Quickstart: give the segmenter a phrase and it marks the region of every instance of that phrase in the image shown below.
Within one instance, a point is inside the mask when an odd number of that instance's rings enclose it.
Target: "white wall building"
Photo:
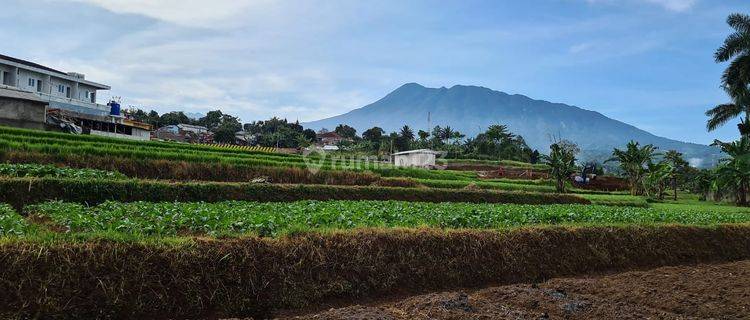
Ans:
[[[72,72],[64,72],[32,62],[0,54],[0,90],[0,99],[4,99],[0,105],[0,115],[7,113],[21,114],[26,112],[23,108],[39,108],[38,105],[26,105],[24,100],[18,98],[19,94],[11,94],[12,91],[26,93],[31,93],[36,96],[35,100],[40,100],[47,104],[43,113],[54,111],[60,116],[69,118],[84,129],[84,133],[141,140],[150,140],[150,126],[126,119],[119,114],[119,110],[115,113],[110,106],[97,103],[97,92],[101,90],[110,90],[109,86],[87,80],[83,74]]]
[[[427,149],[420,149],[414,150],[400,152],[392,154],[393,164],[398,167],[434,167],[436,163],[436,156],[441,153],[439,152]]]

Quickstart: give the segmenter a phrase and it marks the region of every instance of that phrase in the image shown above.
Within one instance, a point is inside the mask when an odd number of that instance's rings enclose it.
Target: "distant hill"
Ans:
[[[683,142],[657,136],[628,124],[607,117],[597,112],[564,104],[532,99],[518,94],[512,95],[482,87],[457,85],[450,88],[427,88],[415,83],[407,83],[376,102],[341,115],[303,124],[307,128],[317,129],[324,128],[332,129],[339,124],[349,124],[360,132],[377,125],[387,131],[395,131],[406,124],[416,130],[427,130],[427,114],[431,113],[431,125],[449,126],[469,136],[474,136],[493,124],[506,124],[513,133],[522,135],[529,145],[543,153],[547,153],[552,136],[572,140],[582,148],[581,159],[603,159],[609,156],[613,148],[624,146],[630,139],[646,144],[651,143],[664,151],[673,149],[682,152],[693,165],[701,167],[713,166],[720,157],[720,152],[717,148],[705,145]]]

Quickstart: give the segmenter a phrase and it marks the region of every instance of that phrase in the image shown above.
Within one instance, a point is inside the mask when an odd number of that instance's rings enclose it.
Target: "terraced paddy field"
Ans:
[[[577,283],[557,294],[557,278],[598,277],[603,274],[685,265],[725,263],[750,259],[750,209],[703,201],[680,190],[679,201],[655,201],[618,192],[569,187],[568,194],[557,193],[551,180],[483,178],[475,171],[404,169],[363,159],[339,159],[324,155],[303,156],[164,142],[139,142],[0,127],[0,267],[0,318],[265,318],[279,316],[339,317],[345,315],[396,317],[477,318],[510,315],[532,316],[559,315],[567,304],[584,306],[569,317],[651,315],[670,317],[675,309],[658,313],[646,306],[638,313],[623,299],[623,309],[606,309],[596,293],[575,290]],[[541,166],[503,161],[477,161],[483,165],[515,166],[520,170],[545,170]],[[684,315],[711,316],[713,311],[686,307]],[[500,309],[485,309],[503,294],[509,302]],[[326,312],[314,306],[359,306]],[[538,309],[522,308],[520,302],[537,300]],[[676,286],[675,298],[690,289]],[[422,297],[416,295],[429,292],[446,292]],[[400,303],[393,298],[415,296]]]

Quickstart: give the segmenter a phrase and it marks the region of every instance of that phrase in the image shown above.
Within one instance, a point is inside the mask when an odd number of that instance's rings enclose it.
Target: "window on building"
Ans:
[[[64,93],[65,91],[65,86],[61,85],[58,85],[58,92],[60,93]]]
[[[29,78],[28,80],[28,84],[30,87],[34,87],[36,84],[36,80],[32,78]]]

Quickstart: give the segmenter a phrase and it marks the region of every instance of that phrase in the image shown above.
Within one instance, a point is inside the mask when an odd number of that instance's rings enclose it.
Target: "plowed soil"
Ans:
[[[637,271],[594,277],[553,279],[544,283],[511,285],[468,291],[434,293],[406,298],[402,300],[344,307],[315,314],[297,316],[296,319],[646,319],[750,319],[750,260],[726,264],[666,267],[645,271]]]

